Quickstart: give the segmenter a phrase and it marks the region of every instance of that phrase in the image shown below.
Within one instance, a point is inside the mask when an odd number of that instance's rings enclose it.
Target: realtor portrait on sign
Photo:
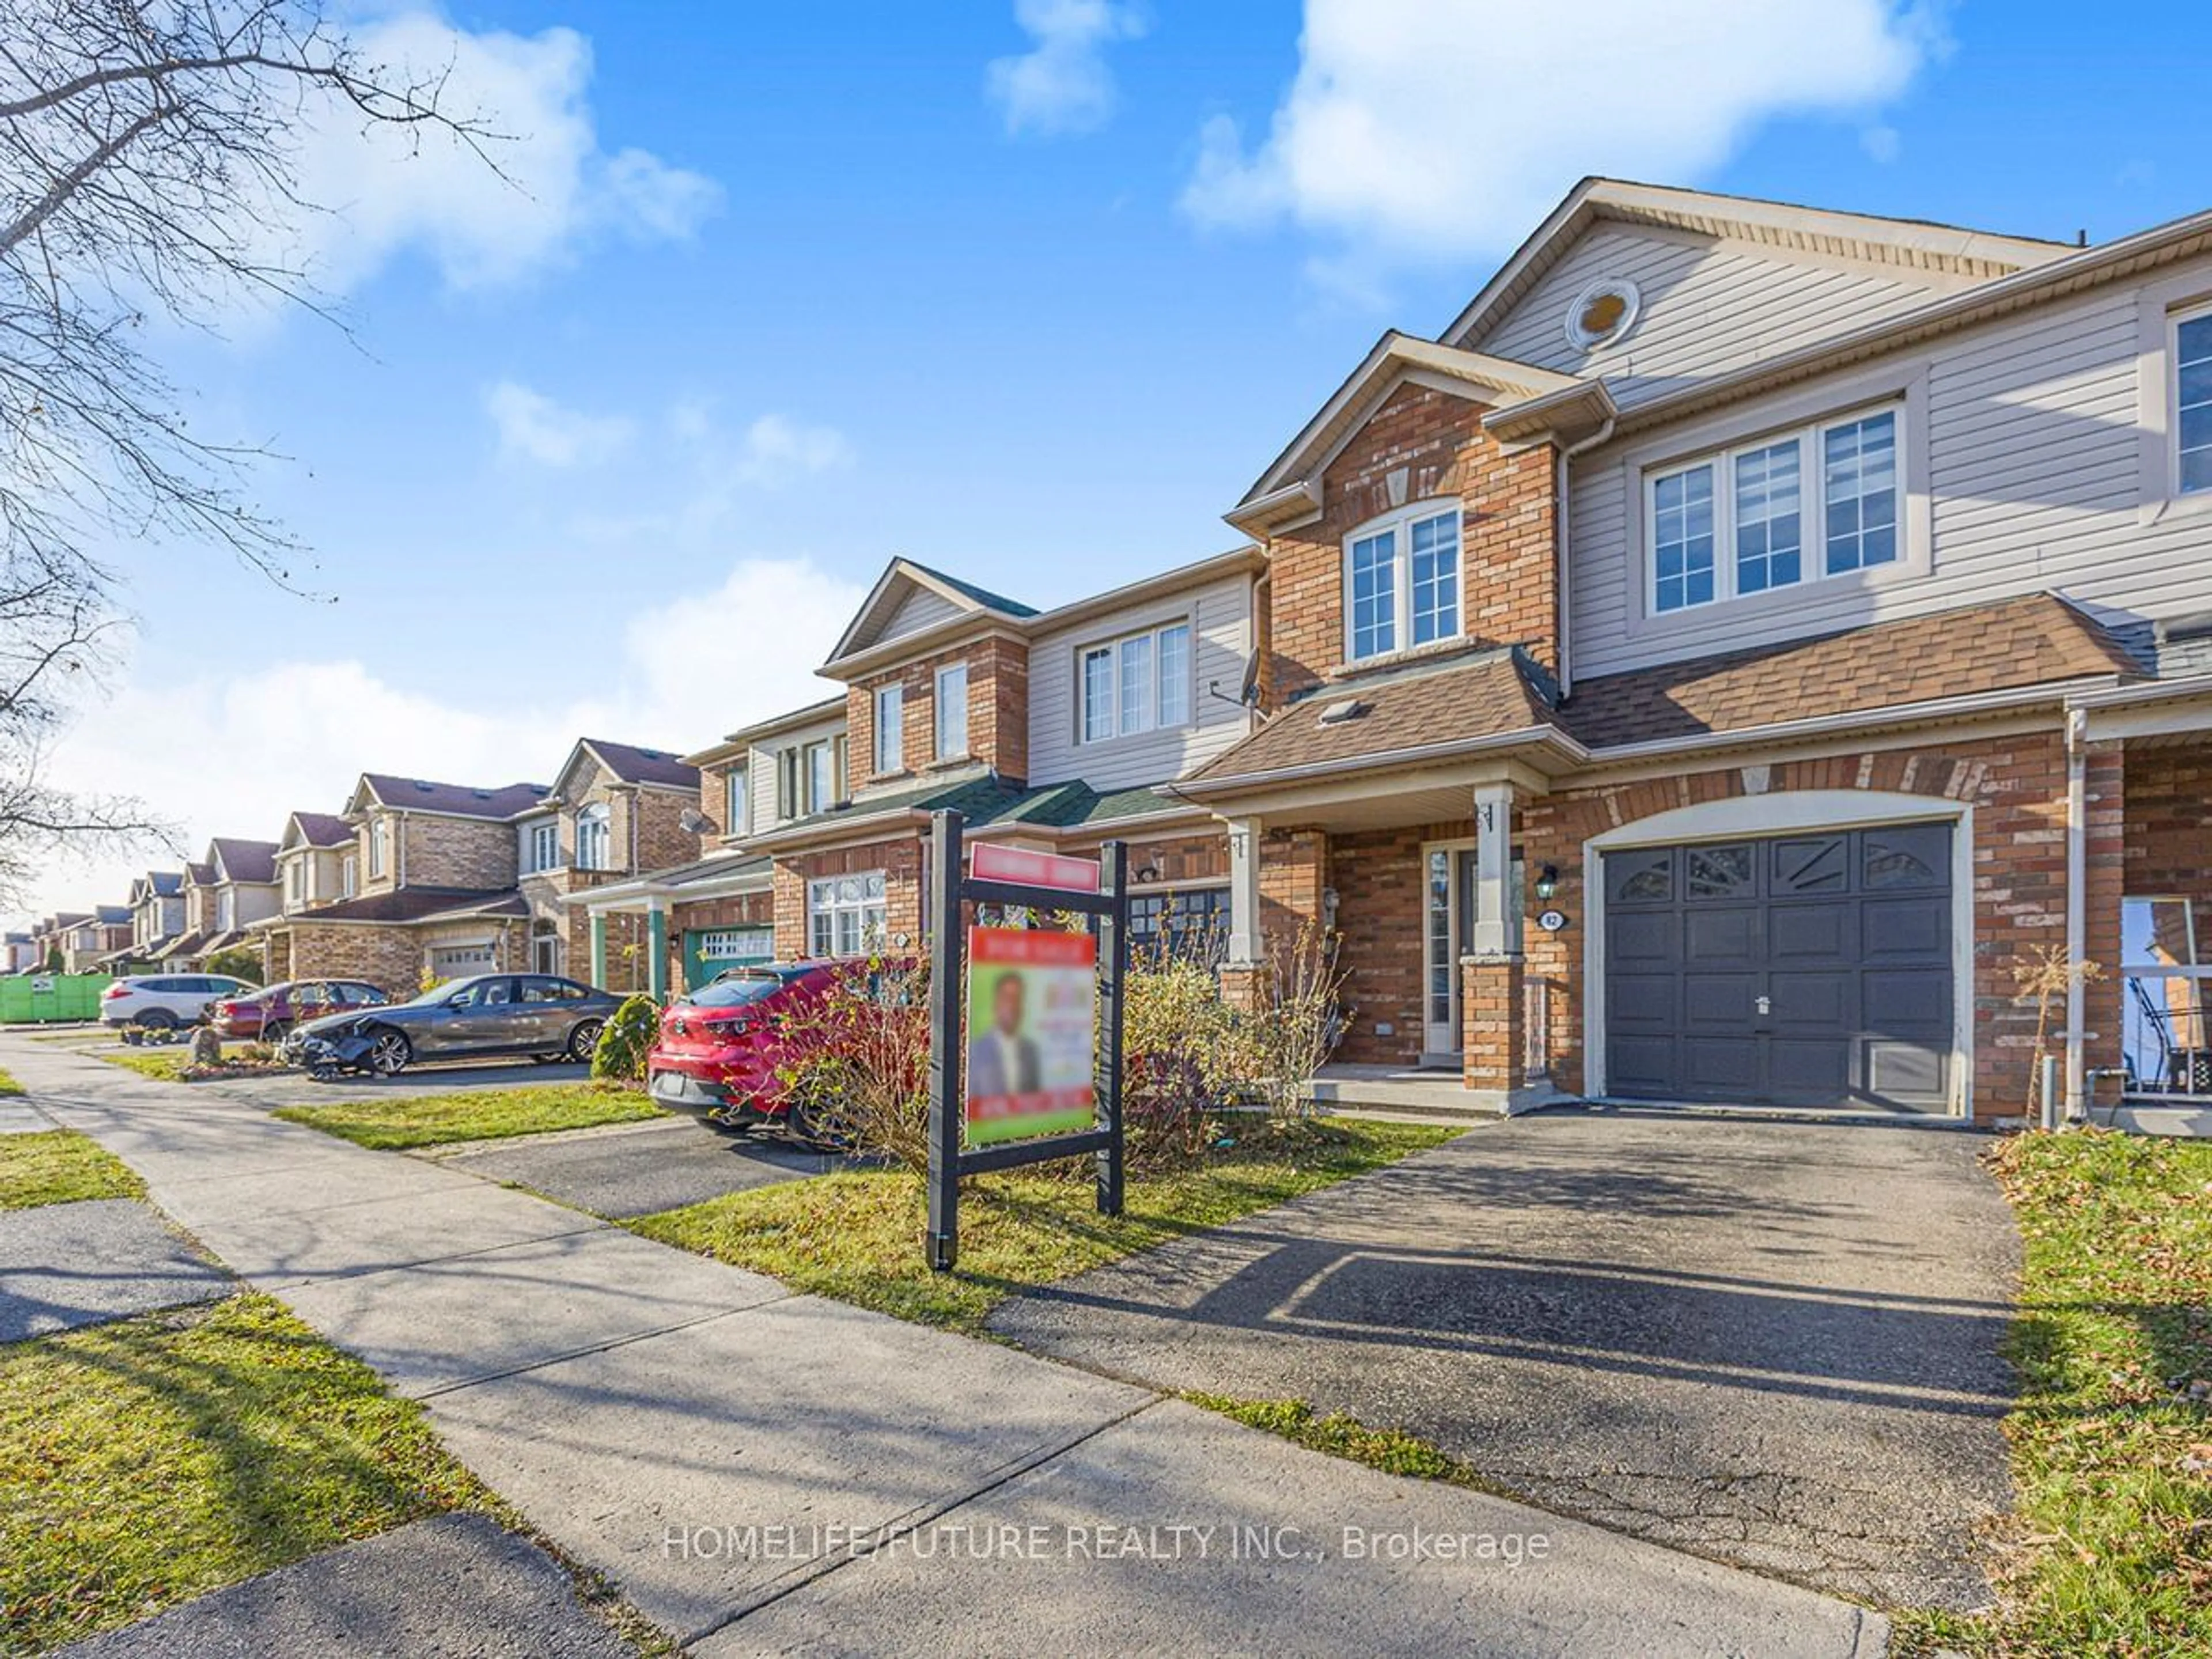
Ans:
[[[1094,1115],[1092,1039],[1096,989],[1097,942],[1087,935],[1048,931],[979,927],[970,930],[966,1080],[968,1139],[973,1145],[1091,1127]]]

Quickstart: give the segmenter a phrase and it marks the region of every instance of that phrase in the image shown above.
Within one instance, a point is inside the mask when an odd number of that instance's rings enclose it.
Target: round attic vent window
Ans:
[[[1641,297],[1634,283],[1625,279],[1607,278],[1589,284],[1577,298],[1566,316],[1565,334],[1571,345],[1580,349],[1594,349],[1612,344],[1626,336],[1637,320]]]

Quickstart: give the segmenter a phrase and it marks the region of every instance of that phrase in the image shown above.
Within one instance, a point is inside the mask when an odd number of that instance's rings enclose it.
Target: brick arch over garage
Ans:
[[[1721,836],[1784,833],[1826,817],[1828,827],[1948,817],[1960,825],[1954,894],[1961,944],[1956,989],[1960,1018],[1971,1039],[1965,1072],[1976,1117],[2014,1115],[2023,1109],[2035,1017],[2018,994],[2014,970],[2039,945],[2064,942],[2065,762],[2063,738],[2055,730],[1734,766],[1583,787],[1563,787],[1521,807],[1517,837],[1528,866],[1557,866],[1570,927],[1555,934],[1530,927],[1524,940],[1529,979],[1543,986],[1552,1079],[1565,1091],[1584,1093],[1592,1078],[1585,1059],[1593,1010],[1591,993],[1593,904],[1590,848]]]

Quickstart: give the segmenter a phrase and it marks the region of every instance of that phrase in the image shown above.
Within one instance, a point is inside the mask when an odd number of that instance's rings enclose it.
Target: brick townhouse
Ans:
[[[960,808],[975,838],[1087,855],[1111,836],[1130,843],[1139,938],[1173,929],[1208,933],[1228,904],[1228,849],[1208,811],[1166,793],[1164,785],[1248,733],[1257,550],[1245,547],[1049,611],[1039,611],[902,558],[890,562],[819,670],[842,694],[740,730],[688,759],[700,769],[699,816],[710,825],[697,860],[588,897],[597,915],[656,915],[668,940],[667,981],[691,984],[741,962],[853,954],[876,943],[897,951],[919,948],[930,814],[943,805]]]
[[[361,775],[342,815],[292,814],[282,847],[285,906],[259,925],[272,979],[329,975],[362,979],[410,995],[423,982],[497,969],[581,976],[595,958],[583,915],[569,896],[634,877],[641,870],[696,855],[698,836],[684,821],[698,803],[698,774],[670,752],[593,738],[574,743],[550,787],[527,782],[487,788],[371,773]],[[641,989],[649,975],[644,921],[623,918],[599,944],[599,983]]]
[[[1232,854],[1231,981],[1242,991],[1303,920],[1339,931],[1352,1018],[1340,1059],[1379,1068],[1449,1067],[1480,1103],[1508,1109],[1559,1095],[2001,1116],[2022,1110],[2037,1014],[2016,974],[2044,946],[2103,970],[2058,1008],[2067,1096],[2212,1091],[2202,987],[2212,969],[2212,845],[2205,839],[2212,672],[2212,214],[2087,248],[1603,179],[1575,189],[1437,339],[1387,333],[1227,515],[1265,554],[1261,725],[1174,786],[1224,823]]]
[[[218,836],[210,841],[204,860],[186,866],[182,896],[192,938],[170,948],[169,959],[198,967],[214,952],[257,943],[248,930],[257,923],[280,912],[281,902],[276,863],[278,843],[243,837]]]

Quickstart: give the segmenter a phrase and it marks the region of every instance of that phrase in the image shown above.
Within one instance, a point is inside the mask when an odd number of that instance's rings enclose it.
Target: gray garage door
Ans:
[[[1604,855],[1607,1091],[1611,1096],[1665,1100],[1943,1110],[1949,1102],[1954,1021],[1950,825],[1917,825],[1630,850]]]

